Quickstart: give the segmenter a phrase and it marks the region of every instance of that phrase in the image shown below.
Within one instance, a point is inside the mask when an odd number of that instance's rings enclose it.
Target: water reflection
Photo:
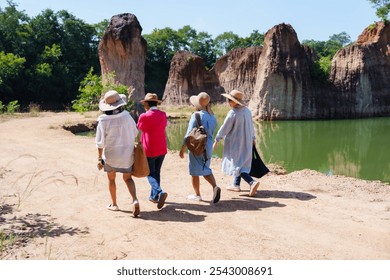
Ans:
[[[295,121],[261,122],[255,124],[257,135],[257,145],[260,149],[261,155],[265,162],[277,163],[282,165],[289,172],[307,168],[315,170],[331,175],[343,175],[371,180],[381,180],[390,183],[390,162],[389,158],[390,152],[390,118],[377,118],[373,119],[319,121]],[[187,127],[187,121],[168,124],[167,132],[169,149],[179,150]],[[215,152],[215,156],[222,156],[222,145]],[[218,120],[220,126],[224,120]]]

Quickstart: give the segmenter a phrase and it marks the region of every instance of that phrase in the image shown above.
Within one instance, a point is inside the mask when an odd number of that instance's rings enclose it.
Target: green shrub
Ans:
[[[78,99],[72,101],[72,108],[77,112],[84,112],[89,111],[98,110],[98,105],[103,88],[101,78],[100,76],[93,74],[93,68],[90,69],[85,78],[81,81],[79,89],[80,94],[78,95]]]
[[[11,114],[17,112],[19,110],[20,106],[21,105],[19,105],[17,100],[15,100],[10,102],[9,102],[7,106],[5,107],[7,108],[6,112]]]
[[[8,114],[12,114],[18,111],[20,107],[17,100],[16,100],[9,102],[7,105],[3,104],[0,100],[0,114],[6,113]]]
[[[102,77],[95,74],[93,74],[93,69],[92,67],[86,76],[80,84],[79,91],[80,93],[77,100],[72,101],[72,108],[77,112],[81,112],[94,111],[99,109],[98,105],[101,98],[104,93],[110,90],[116,90],[119,94],[123,94],[128,95],[128,87],[115,81],[115,73],[110,73],[108,76],[108,81],[103,87],[102,81]],[[125,107],[128,111],[132,110],[134,106],[134,102],[129,100]]]

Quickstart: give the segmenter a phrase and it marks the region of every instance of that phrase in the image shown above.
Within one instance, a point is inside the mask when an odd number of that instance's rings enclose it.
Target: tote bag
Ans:
[[[134,146],[134,161],[132,173],[132,176],[137,177],[139,178],[148,176],[150,173],[150,171],[146,155],[144,149],[144,148],[141,142],[136,142]]]
[[[251,169],[249,175],[256,178],[260,178],[267,174],[269,171],[269,170],[265,165],[259,155],[255,146],[256,145],[253,145],[252,154],[252,158]]]

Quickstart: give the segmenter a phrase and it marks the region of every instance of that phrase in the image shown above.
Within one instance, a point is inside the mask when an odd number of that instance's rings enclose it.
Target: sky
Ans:
[[[143,29],[142,34],[150,34],[155,28],[160,29],[168,27],[177,30],[188,24],[198,32],[204,31],[215,37],[225,32],[232,32],[242,37],[247,37],[255,30],[264,33],[276,25],[283,23],[290,24],[296,32],[300,41],[305,40],[327,41],[331,35],[346,32],[354,42],[366,27],[379,20],[375,14],[376,10],[371,5],[368,0],[324,0],[320,1],[310,0],[238,0],[234,1],[222,0],[122,0],[68,0],[64,1],[46,0],[13,0],[18,6],[18,10],[22,10],[32,18],[48,8],[56,11],[65,10],[89,24],[94,24],[118,14],[125,13],[132,13],[137,17]],[[0,6],[3,11],[7,5],[7,0],[0,0]]]

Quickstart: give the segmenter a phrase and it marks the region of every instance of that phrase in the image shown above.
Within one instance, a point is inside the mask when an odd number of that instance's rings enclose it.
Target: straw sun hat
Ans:
[[[210,97],[206,92],[202,92],[197,95],[194,95],[190,97],[190,103],[198,110],[206,110],[206,108],[210,101]]]
[[[229,94],[225,93],[224,93],[221,95],[231,100],[240,105],[245,106],[242,102],[244,95],[243,93],[237,90],[232,90]]]
[[[148,93],[146,94],[144,99],[139,102],[143,103],[149,101],[154,101],[159,103],[163,102],[162,101],[158,99],[158,95],[155,93]]]

